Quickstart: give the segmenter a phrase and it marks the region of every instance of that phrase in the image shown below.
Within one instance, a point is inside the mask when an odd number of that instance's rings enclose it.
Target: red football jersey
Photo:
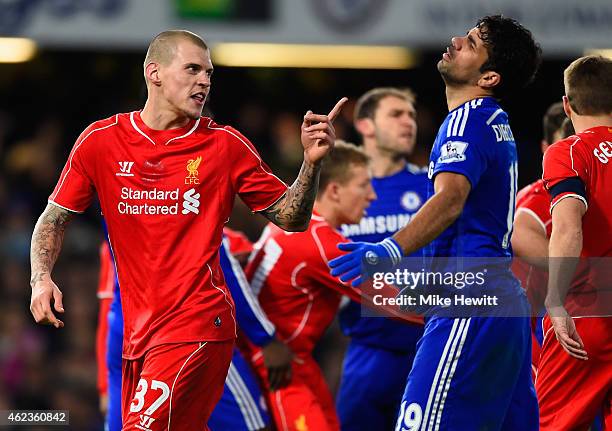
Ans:
[[[516,204],[516,214],[523,212],[527,213],[536,220],[541,227],[547,238],[549,238],[552,230],[552,218],[550,214],[550,197],[544,186],[544,182],[540,179],[530,184],[522,189],[517,193]],[[512,270],[525,289],[530,302],[536,310],[543,306],[546,292],[548,278],[546,272],[538,269],[519,258],[516,258],[513,263]]]
[[[228,239],[229,243],[230,253],[234,256],[251,253],[253,249],[253,245],[243,232],[232,230],[226,226],[223,230],[223,232]]]
[[[561,192],[551,200],[551,209],[563,199],[570,197],[580,198],[587,206],[587,210],[582,220],[583,236],[583,245],[581,257],[590,259],[581,261],[576,271],[572,288],[568,293],[566,308],[571,315],[590,316],[610,315],[611,293],[608,289],[611,269],[606,260],[592,258],[612,256],[612,211],[610,207],[610,196],[612,196],[612,171],[609,167],[612,160],[612,127],[594,127],[558,142],[549,147],[544,155],[543,168],[543,180],[549,190],[565,179],[579,177],[584,185],[586,197],[571,191]]]
[[[612,196],[612,169],[609,168],[612,163],[612,127],[595,127],[569,137],[552,145],[545,153],[543,164],[543,180],[549,190],[558,183],[568,178],[579,177],[584,184],[586,192],[586,202],[588,209],[583,218],[583,242],[582,257],[597,257],[612,256],[612,211],[610,207],[610,196]],[[561,200],[570,196],[577,196],[569,192],[560,194],[551,201],[551,209]]]
[[[255,246],[255,252],[246,268],[246,275],[258,297],[260,303],[266,314],[276,327],[277,333],[281,340],[285,341],[297,355],[309,355],[317,342],[332,321],[337,311],[342,295],[345,294],[355,300],[360,301],[360,293],[331,275],[327,262],[343,253],[336,247],[339,242],[348,242],[341,234],[330,226],[321,216],[314,214],[306,232],[293,233],[285,232],[270,223]]]
[[[74,212],[83,212],[97,192],[108,229],[122,292],[121,297],[124,316],[124,358],[133,359],[143,355],[150,347],[166,343],[227,340],[234,337],[236,332],[233,305],[219,266],[218,252],[221,242],[223,225],[229,217],[236,193],[254,211],[263,210],[275,202],[285,193],[287,186],[270,172],[251,143],[232,127],[216,125],[210,118],[203,117],[181,128],[162,131],[149,129],[141,119],[139,111],[115,116],[92,124],[78,138],[49,202]]]
[[[550,237],[552,229],[552,218],[550,214],[550,197],[544,185],[544,181],[540,179],[523,188],[517,193],[516,204],[517,213],[523,211],[529,213],[541,226],[547,237]]]

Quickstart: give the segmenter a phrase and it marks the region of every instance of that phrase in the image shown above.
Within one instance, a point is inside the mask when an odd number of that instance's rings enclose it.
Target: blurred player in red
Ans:
[[[54,314],[63,312],[62,294],[50,276],[61,247],[65,227],[75,213],[84,212],[97,193],[106,222],[120,285],[124,322],[122,398],[123,427],[127,430],[203,430],[213,408],[221,396],[236,334],[234,306],[218,264],[223,225],[229,217],[236,194],[255,212],[259,212],[285,230],[305,230],[310,219],[321,160],[334,144],[335,134],[331,122],[346,100],[340,101],[328,116],[306,112],[301,135],[304,151],[304,163],[295,183],[289,188],[270,171],[247,138],[231,127],[219,125],[201,114],[210,89],[213,68],[208,47],[199,36],[183,30],[161,32],[150,44],[144,64],[148,96],[143,110],[113,116],[90,125],[77,140],[47,206],[33,232],[31,252],[31,310],[36,322],[61,328],[64,324]]]
[[[312,219],[308,230],[302,233],[286,233],[271,224],[266,227],[255,247],[255,253],[247,266],[246,274],[266,314],[276,327],[279,338],[288,344],[295,355],[292,365],[291,383],[286,387],[268,392],[268,399],[276,427],[281,430],[339,430],[339,424],[332,397],[319,367],[312,356],[313,348],[334,318],[343,294],[359,301],[359,292],[330,275],[327,262],[342,253],[337,248],[338,243],[347,241],[338,231],[340,225],[358,223],[368,205],[376,196],[371,185],[367,156],[359,149],[353,145],[338,142],[323,167]],[[252,357],[262,381],[269,381],[260,351]],[[279,381],[290,376],[278,376]]]
[[[249,256],[253,249],[253,245],[244,233],[231,229],[226,226],[223,230],[224,235],[228,238],[229,242],[230,251],[231,253],[241,265],[243,267],[245,266]]]
[[[544,307],[544,299],[546,292],[548,261],[548,242],[552,228],[550,212],[550,198],[541,178],[520,190],[517,194],[517,199],[513,231],[511,242],[515,258],[512,269],[515,275],[525,289],[532,308],[532,365],[534,379],[539,360],[542,341],[541,320],[541,313]],[[556,102],[549,107],[543,119],[543,126],[544,134],[541,144],[542,154],[553,143],[573,134],[573,128],[563,109],[563,102]]]
[[[98,283],[97,296],[99,300],[99,304],[98,323],[96,331],[96,341],[97,383],[99,398],[100,411],[104,416],[106,414],[108,398],[108,384],[106,360],[108,328],[108,312],[113,299],[113,293],[115,282],[115,272],[108,243],[105,240],[101,245],[99,250],[100,260],[100,269]]]
[[[545,335],[536,382],[536,386],[540,407],[540,430],[587,430],[603,405],[604,429],[612,429],[612,296],[610,292],[610,264],[603,258],[603,265],[595,257],[612,257],[612,209],[609,204],[612,193],[612,76],[612,61],[598,56],[587,56],[574,61],[564,72],[565,94],[563,100],[565,113],[570,118],[577,133],[551,146],[544,155],[543,180],[551,195],[552,231],[549,248],[549,281],[545,304],[547,311],[543,326]],[[579,280],[574,274],[580,272]]]

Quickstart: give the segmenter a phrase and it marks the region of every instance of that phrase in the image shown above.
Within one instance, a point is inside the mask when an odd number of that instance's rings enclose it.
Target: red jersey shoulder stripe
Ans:
[[[569,151],[571,162],[571,167],[575,174],[579,177],[579,175],[576,169],[575,169],[573,153],[573,148],[580,140],[579,136],[578,138],[577,136],[576,139],[574,141],[570,146]]]
[[[68,160],[69,166],[62,178],[61,178],[59,186],[53,195],[49,198],[49,202],[61,207],[65,209],[74,212],[79,213],[81,212],[66,208],[61,206],[54,201],[57,195],[60,191],[64,184],[65,180],[69,173],[72,168],[72,161],[75,153],[81,146],[91,135],[95,133],[109,128],[114,126],[118,124],[118,118],[119,114],[116,114],[112,123],[92,129],[79,141],[77,143],[72,150]],[[88,127],[93,127],[97,123],[102,123],[107,120],[102,120],[92,124]]]
[[[325,251],[325,248],[321,239],[317,231],[321,229],[327,228],[337,239],[338,243],[343,242],[347,242],[346,238],[336,231],[326,222],[324,218],[317,216],[313,214],[312,217],[313,221],[313,225],[311,229],[311,234],[321,256],[326,265],[330,260],[334,258],[335,256],[328,257]]]
[[[240,135],[238,131],[234,131],[227,128],[230,126],[222,126],[216,125],[219,127],[213,127],[213,120],[209,118],[209,122],[207,128],[211,130],[223,131],[233,136],[247,148],[253,156],[255,156],[259,162],[260,166],[265,173],[274,177],[286,187],[288,186],[279,178],[271,172],[265,168],[265,166],[261,158],[250,142]]]

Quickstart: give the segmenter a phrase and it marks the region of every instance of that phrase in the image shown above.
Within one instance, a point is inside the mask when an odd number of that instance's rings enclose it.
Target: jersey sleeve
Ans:
[[[550,234],[550,199],[548,194],[540,184],[537,189],[529,190],[521,200],[517,194],[517,200],[518,203],[516,213],[525,212],[534,218],[543,228],[548,237]]]
[[[227,238],[229,242],[230,253],[234,256],[242,254],[247,254],[253,252],[253,245],[244,233],[230,229],[226,225],[223,229],[223,233]]]
[[[423,322],[422,317],[402,312],[394,307],[385,305],[381,306],[376,305],[373,301],[371,282],[369,281],[364,284],[361,289],[354,288],[335,277],[331,276],[328,264],[329,260],[336,258],[345,253],[336,248],[338,243],[349,242],[346,238],[328,226],[322,225],[319,229],[313,228],[312,235],[317,247],[321,259],[320,264],[309,267],[310,274],[317,282],[346,296],[352,300],[372,308],[378,312],[383,312],[384,315],[406,323],[416,323],[422,326]],[[396,296],[398,292],[397,288],[391,286],[385,285],[379,293],[383,296],[388,297]]]
[[[235,191],[253,212],[265,210],[281,198],[287,189],[287,185],[272,173],[270,169],[263,161],[252,143],[238,131],[226,125],[224,129],[228,135],[229,157],[228,164],[231,174],[232,181]]]
[[[88,207],[92,200],[95,192],[92,177],[92,165],[94,161],[88,148],[93,140],[92,135],[97,129],[94,123],[84,130],[75,143],[53,192],[49,198],[49,202],[67,210],[79,213],[84,211]]]
[[[472,111],[465,107],[457,110],[450,120],[446,129],[441,131],[442,135],[434,148],[432,156],[433,169],[430,176],[432,180],[439,172],[448,172],[460,174],[466,177],[474,188],[478,183],[482,174],[486,171],[489,161],[487,148],[496,143],[495,135],[490,126],[486,124],[486,120],[481,113]]]
[[[260,305],[258,300],[254,294],[238,261],[231,255],[227,238],[224,238],[220,251],[220,262],[224,277],[227,285],[235,302],[237,318],[240,328],[253,343],[258,346],[265,346],[273,339],[275,332],[274,324],[268,319]]]
[[[572,137],[569,139],[563,140],[556,143],[549,147],[544,154],[543,165],[543,180],[552,197],[550,205],[550,211],[559,202],[564,199],[570,197],[576,198],[580,200],[588,207],[586,185],[589,184],[588,177],[588,159],[581,151],[580,138]]]

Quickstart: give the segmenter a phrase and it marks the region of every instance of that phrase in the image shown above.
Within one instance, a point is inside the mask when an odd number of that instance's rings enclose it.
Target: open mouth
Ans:
[[[201,92],[191,95],[191,98],[200,104],[204,104],[204,103],[206,99],[206,94],[205,94]]]
[[[446,52],[443,53],[443,58],[447,59],[445,60],[450,60],[452,57],[451,47],[447,47]]]

